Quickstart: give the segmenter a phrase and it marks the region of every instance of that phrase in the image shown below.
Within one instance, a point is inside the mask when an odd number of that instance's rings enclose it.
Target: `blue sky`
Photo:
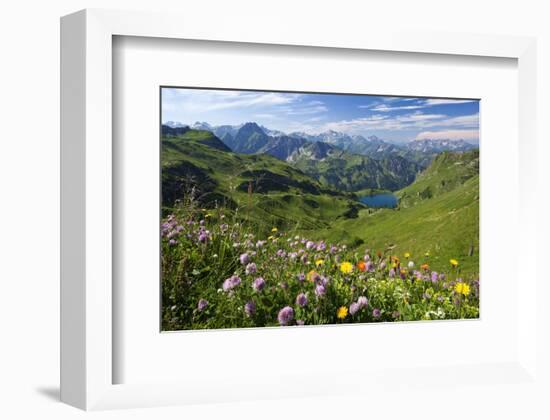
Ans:
[[[387,141],[400,143],[423,138],[440,138],[463,139],[471,143],[479,143],[479,101],[475,100],[356,95],[314,94],[217,90],[174,88],[162,88],[162,122],[177,121],[186,124],[192,124],[196,121],[204,121],[214,125],[228,124],[233,125],[253,121],[268,128],[287,132],[302,131],[313,134],[331,130],[366,136],[375,135]]]

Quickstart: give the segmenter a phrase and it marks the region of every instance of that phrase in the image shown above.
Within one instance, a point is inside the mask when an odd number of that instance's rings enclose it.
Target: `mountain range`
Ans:
[[[303,132],[292,132],[288,134],[278,130],[273,130],[252,122],[235,125],[212,125],[206,122],[198,122],[188,125],[179,122],[169,121],[163,124],[171,128],[181,128],[187,126],[193,129],[211,131],[233,150],[242,153],[258,153],[258,149],[266,145],[270,137],[275,138],[279,137],[286,138],[286,140],[278,140],[279,148],[282,141],[291,142],[290,149],[299,144],[295,139],[302,139],[311,142],[321,142],[326,143],[351,153],[364,155],[377,159],[393,156],[400,156],[426,167],[437,154],[446,151],[466,151],[475,149],[479,147],[464,140],[453,140],[444,138],[424,139],[414,140],[404,144],[395,144],[384,140],[374,135],[369,136],[351,135],[333,130],[317,134],[311,134]],[[256,138],[250,139],[251,134]],[[243,132],[238,132],[244,128]]]
[[[210,132],[231,151],[240,154],[266,154],[286,162],[330,188],[351,192],[368,189],[398,190],[412,183],[419,172],[428,166],[435,156],[444,151],[467,151],[478,147],[462,140],[434,139],[418,140],[412,141],[402,146],[389,143],[375,136],[350,135],[332,130],[318,134],[310,134],[302,132],[293,132],[288,135],[280,131],[269,129],[254,122],[248,122],[238,125],[222,125],[214,126],[206,122],[196,122],[190,126],[177,122],[170,121],[162,125],[162,134],[166,136],[179,136],[190,130]]]

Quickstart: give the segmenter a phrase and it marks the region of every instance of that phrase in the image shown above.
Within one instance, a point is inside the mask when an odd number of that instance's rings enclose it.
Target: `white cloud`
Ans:
[[[450,99],[428,99],[424,101],[427,106],[443,105],[456,104],[475,102],[473,101],[475,100],[470,100]]]
[[[267,113],[258,113],[252,115],[257,118],[270,119],[277,119],[279,118],[275,115]]]
[[[399,98],[391,97],[375,103],[367,105],[360,105],[357,107],[364,109],[369,109],[378,112],[389,112],[403,110],[408,110],[421,109],[433,106],[442,105],[460,104],[474,102],[474,100],[458,99],[430,99],[408,98]],[[416,101],[418,103],[411,105],[398,105],[394,106],[386,104],[397,101],[404,102]]]
[[[189,110],[198,111],[208,111],[237,108],[244,108],[263,107],[289,104],[297,101],[298,96],[294,94],[285,94],[274,92],[252,92],[232,91],[189,89],[175,89],[163,89],[163,109],[169,110],[173,110],[177,109],[183,111]]]
[[[416,137],[417,140],[428,139],[442,139],[459,140],[461,139],[467,141],[479,141],[479,134],[478,130],[441,130],[439,131],[426,131],[419,133]]]
[[[475,114],[455,117],[449,117],[443,114],[427,114],[420,112],[416,112],[403,115],[393,116],[385,114],[375,114],[365,117],[358,118],[350,120],[344,120],[328,123],[323,126],[321,132],[329,129],[351,133],[359,133],[371,130],[390,130],[394,131],[409,130],[421,130],[438,128],[459,129],[470,129],[477,132],[479,121],[479,114]]]
[[[394,106],[389,106],[385,104],[379,104],[370,108],[372,111],[381,112],[389,112],[399,110],[411,110],[424,108],[424,106],[422,105],[416,105]],[[358,106],[361,108],[366,108],[369,106]]]

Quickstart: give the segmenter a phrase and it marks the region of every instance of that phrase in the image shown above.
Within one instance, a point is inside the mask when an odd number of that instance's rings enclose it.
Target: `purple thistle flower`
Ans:
[[[321,297],[325,295],[326,291],[325,287],[322,285],[317,285],[315,289],[315,293],[317,297]]]
[[[439,277],[438,273],[434,271],[432,271],[431,275],[431,279],[432,283],[436,283],[438,281]]]
[[[256,264],[252,262],[252,263],[247,264],[245,271],[247,275],[252,274],[257,272],[257,268]]]
[[[333,254],[337,252],[338,250],[338,248],[336,246],[332,245],[330,247],[330,253]]]
[[[349,310],[349,312],[351,315],[355,315],[360,309],[360,305],[358,303],[354,302],[350,305]]]
[[[241,278],[235,275],[225,280],[222,287],[225,292],[227,292],[231,290],[237,286],[241,283]]]
[[[200,299],[197,306],[198,311],[201,312],[207,307],[208,303],[208,301],[204,299]]]
[[[384,270],[386,267],[386,263],[387,262],[383,261],[379,264],[379,268],[382,270]]]
[[[373,265],[372,261],[368,261],[366,264],[366,269],[369,273],[370,272],[374,271],[374,263]]]
[[[280,249],[278,250],[277,250],[276,254],[277,256],[282,258],[286,257],[286,252],[284,250]]]
[[[381,310],[376,308],[372,312],[373,317],[375,318],[379,318],[381,315]]]
[[[206,231],[201,231],[198,236],[198,241],[203,243],[207,241],[208,239],[208,235]]]
[[[247,316],[249,317],[253,316],[256,312],[256,305],[254,301],[249,301],[245,304],[244,309],[244,310]]]
[[[371,258],[369,254],[365,254],[363,259],[364,259],[365,262],[367,262],[371,260]]]
[[[445,279],[445,275],[444,273],[440,273],[439,275],[439,279],[440,281],[444,281]]]
[[[264,289],[265,285],[265,280],[261,277],[259,277],[255,279],[252,285],[253,289],[257,291],[260,291]]]
[[[314,247],[315,245],[316,244],[312,241],[307,241],[305,247],[306,245],[306,249],[308,249],[308,250]]]
[[[177,241],[173,239],[170,239],[169,241],[169,245],[173,245],[172,246],[177,244]]]
[[[322,241],[317,245],[316,250],[319,251],[324,251],[326,248],[326,244]]]
[[[388,274],[390,278],[394,278],[395,276],[395,272],[394,268],[392,268],[390,269]]]
[[[368,303],[368,299],[364,296],[360,296],[357,300],[357,302],[361,308],[367,307]]]
[[[278,316],[278,322],[283,326],[287,325],[293,320],[294,316],[294,311],[292,307],[288,306],[286,306],[279,311]]]
[[[300,293],[296,298],[296,304],[302,307],[304,307],[307,305],[308,301],[307,297],[304,293]]]
[[[250,261],[249,255],[246,253],[244,253],[240,255],[239,259],[241,264],[244,265],[248,264]]]
[[[297,276],[297,280],[301,282],[303,282],[305,279],[305,274],[303,273],[299,273]]]

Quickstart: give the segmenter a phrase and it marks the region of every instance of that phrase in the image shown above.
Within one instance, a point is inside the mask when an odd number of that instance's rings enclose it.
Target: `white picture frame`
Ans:
[[[184,25],[180,16],[171,14],[96,10],[86,10],[61,18],[62,81],[61,162],[61,210],[62,214],[61,235],[61,400],[69,404],[87,410],[95,409],[182,404],[212,400],[196,395],[189,397],[188,387],[177,385],[113,385],[112,294],[112,71],[112,44],[115,35],[180,39],[213,40],[242,43],[242,49],[249,43],[278,44],[330,48],[496,57],[517,59],[519,78],[518,112],[520,145],[519,157],[521,201],[519,205],[521,244],[536,243],[536,219],[527,203],[532,202],[537,173],[528,156],[536,152],[537,132],[534,117],[537,113],[537,48],[535,38],[460,34],[394,33],[383,37],[367,33],[361,40],[345,32],[329,39],[318,33],[307,33],[301,37],[291,30],[286,34],[267,32],[246,35],[231,27],[209,28],[186,21]],[[481,378],[500,376],[513,379],[513,384],[524,391],[527,382],[531,391],[541,392],[543,386],[537,354],[540,349],[539,327],[545,320],[537,319],[537,282],[544,280],[536,275],[536,263],[524,270],[526,287],[518,291],[518,335],[517,361],[506,366],[484,366]],[[456,374],[460,383],[460,372],[450,364],[445,374]],[[343,372],[338,381],[353,380],[353,374]],[[528,247],[521,247],[519,258],[529,258]],[[289,395],[274,388],[273,397]]]

